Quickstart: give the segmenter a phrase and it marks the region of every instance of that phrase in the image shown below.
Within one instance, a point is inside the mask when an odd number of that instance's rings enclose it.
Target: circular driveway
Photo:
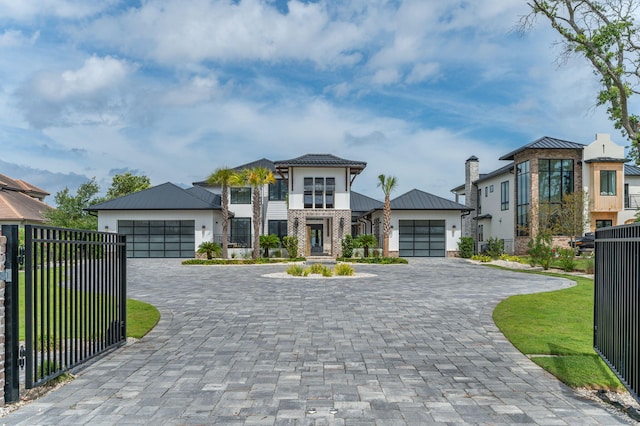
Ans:
[[[262,276],[285,270],[284,265],[228,266],[182,266],[178,260],[128,260],[129,296],[158,306],[162,316],[159,325],[141,340],[117,350],[83,369],[74,381],[0,419],[5,424],[155,424],[159,425],[210,424],[306,425],[313,424],[377,425],[458,424],[627,424],[627,420],[581,398],[516,350],[499,331],[490,317],[496,304],[508,295],[553,290],[570,286],[571,281],[478,266],[458,259],[413,259],[409,265],[355,265],[356,272],[368,272],[376,276],[356,279],[281,279]]]

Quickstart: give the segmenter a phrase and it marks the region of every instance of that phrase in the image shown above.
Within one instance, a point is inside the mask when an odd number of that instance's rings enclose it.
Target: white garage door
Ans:
[[[193,258],[195,251],[195,220],[119,220],[118,225],[118,232],[126,235],[127,247],[127,257],[148,258]]]
[[[399,220],[399,257],[445,257],[446,253],[446,245],[445,220]]]

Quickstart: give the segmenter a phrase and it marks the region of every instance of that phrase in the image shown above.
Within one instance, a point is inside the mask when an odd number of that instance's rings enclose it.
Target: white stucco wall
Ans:
[[[616,144],[612,141],[609,134],[599,133],[595,135],[597,139],[583,149],[583,160],[589,160],[597,158],[610,158],[621,159],[625,158],[624,147]]]
[[[482,210],[481,217],[487,214],[491,215],[491,219],[485,219],[478,222],[484,225],[484,242],[491,237],[505,240],[505,242],[514,240],[514,213],[516,201],[515,198],[515,179],[513,174],[507,172],[482,181],[478,183],[478,189],[483,190],[480,198]],[[507,180],[509,183],[509,208],[506,210],[502,210],[501,203],[501,184]],[[470,213],[475,216],[477,212]],[[493,184],[493,192],[490,191]]]

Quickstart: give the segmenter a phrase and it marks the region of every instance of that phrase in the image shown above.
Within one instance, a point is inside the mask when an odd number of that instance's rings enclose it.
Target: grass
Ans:
[[[570,279],[576,282],[576,286],[561,290],[536,294],[511,296],[500,303],[494,311],[493,316],[495,323],[516,348],[531,358],[534,362],[554,375],[569,386],[612,390],[622,390],[623,386],[593,349],[593,308],[594,284],[592,279],[559,274],[543,273],[543,275],[556,276]]]
[[[589,268],[593,269],[593,264],[594,258],[589,259],[584,257],[576,257],[575,259],[576,265],[574,269],[576,271],[587,272]],[[554,258],[551,263],[551,268],[558,269],[562,269],[562,265],[559,258]],[[520,262],[525,264],[529,264],[529,256],[522,256]]]
[[[127,337],[139,338],[144,336],[158,323],[160,316],[159,311],[152,305],[132,299],[127,299]],[[24,272],[21,271],[19,275],[19,307],[19,339],[24,341],[26,336],[25,327],[25,281]],[[61,297],[71,296],[74,290],[60,288],[60,286],[50,285],[50,289],[49,300],[53,298],[54,293]],[[76,296],[82,300],[84,292],[77,292]],[[56,323],[53,319],[53,313],[50,312],[51,324]],[[91,312],[93,307],[87,305],[87,312]],[[64,321],[65,314],[58,317],[62,317],[62,321]],[[68,329],[67,334],[73,335]],[[83,334],[82,329],[78,333]],[[66,325],[70,328],[72,326]]]

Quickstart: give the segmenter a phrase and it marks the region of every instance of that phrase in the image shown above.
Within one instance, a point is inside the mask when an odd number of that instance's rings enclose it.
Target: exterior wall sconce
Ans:
[[[345,222],[344,217],[341,217],[339,221],[339,226],[341,230],[344,228]]]
[[[454,225],[456,224],[452,225],[452,229],[456,230],[454,229],[456,229],[456,225]]]
[[[299,220],[300,219],[296,218],[295,217],[293,225],[294,227],[294,233],[296,233],[296,235],[298,230],[299,224]]]
[[[205,230],[206,229],[206,225],[203,224],[201,228],[203,229],[201,230]]]
[[[107,231],[109,230],[109,226],[107,225],[106,224],[104,228],[106,232]]]

